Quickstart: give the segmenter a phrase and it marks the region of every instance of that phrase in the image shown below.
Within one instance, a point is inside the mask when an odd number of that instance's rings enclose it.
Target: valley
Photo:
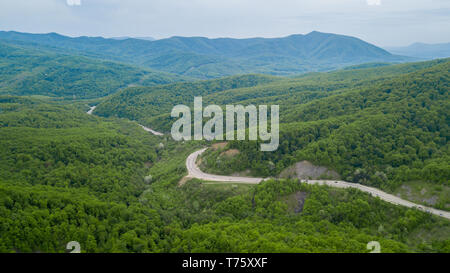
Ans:
[[[398,56],[354,37],[318,32],[279,38],[215,39],[196,37],[176,37],[154,40],[119,38],[69,37],[57,34],[32,34],[0,31],[0,252],[66,252],[66,242],[79,241],[82,252],[115,253],[318,253],[367,253],[367,242],[378,241],[385,253],[450,253],[450,197],[448,193],[450,177],[449,115],[450,103],[450,58],[423,61],[410,57]],[[171,117],[172,107],[183,104],[193,116],[195,97],[202,97],[203,106],[216,105],[225,112],[227,105],[256,105],[279,106],[279,144],[274,151],[261,151],[261,137],[250,140],[250,129],[245,130],[245,140],[174,140],[170,130],[176,118]],[[307,166],[317,168],[317,177],[300,177],[296,171]],[[203,115],[203,121],[208,121],[211,115]]]

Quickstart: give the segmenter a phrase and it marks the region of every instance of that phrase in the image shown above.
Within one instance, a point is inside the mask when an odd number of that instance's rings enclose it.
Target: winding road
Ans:
[[[359,184],[344,181],[330,180],[301,180],[302,183],[321,185],[326,185],[338,188],[355,188],[368,193],[375,197],[378,197],[383,200],[392,204],[404,206],[410,208],[414,208],[439,216],[450,219],[450,212],[439,210],[414,203],[400,198],[394,195],[387,193],[375,188]],[[196,151],[189,155],[186,161],[186,165],[188,172],[187,178],[194,178],[208,181],[224,183],[258,184],[271,178],[242,177],[218,175],[203,173],[196,164],[197,157],[207,150],[207,148],[203,148],[203,149]],[[144,130],[158,136],[162,136],[163,134],[139,124]],[[87,114],[91,115],[97,106],[91,106]]]
[[[187,177],[191,178],[195,178],[208,181],[223,182],[245,183],[250,184],[257,184],[264,180],[263,178],[240,177],[228,176],[223,176],[219,175],[209,174],[202,172],[196,164],[196,161],[199,155],[203,153],[208,148],[204,148],[189,155],[186,161],[186,166],[189,173]]]
[[[154,135],[159,136],[163,136],[164,134],[153,130],[153,129],[146,127],[140,124],[137,124],[146,131],[152,133]],[[89,115],[92,115],[94,110],[96,109],[96,106],[90,106],[90,107],[89,111],[85,112]]]
[[[88,110],[87,113],[88,115],[92,115],[93,112],[96,108],[96,106],[90,106],[89,112]]]
[[[321,185],[326,185],[338,188],[355,188],[368,193],[375,197],[378,197],[383,200],[392,204],[404,206],[409,208],[413,208],[439,216],[450,219],[450,212],[439,210],[414,203],[400,198],[394,195],[387,193],[375,188],[359,184],[344,181],[328,180],[301,180],[302,183]],[[196,164],[197,157],[208,149],[204,148],[189,155],[186,161],[186,165],[188,172],[188,178],[194,178],[209,181],[226,183],[229,182],[233,183],[256,184],[271,178],[240,177],[215,175],[202,172]]]

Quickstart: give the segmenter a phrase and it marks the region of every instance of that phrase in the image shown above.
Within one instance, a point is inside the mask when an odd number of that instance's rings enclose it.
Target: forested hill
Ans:
[[[447,186],[450,179],[449,152],[449,92],[450,58],[427,62],[338,71],[329,73],[316,73],[293,79],[280,79],[262,82],[254,86],[242,84],[233,88],[225,84],[227,80],[215,80],[197,83],[184,83],[145,88],[128,88],[99,104],[97,114],[108,116],[116,115],[133,119],[158,130],[169,131],[174,119],[169,118],[171,107],[180,103],[191,105],[195,95],[202,95],[204,104],[242,104],[279,104],[281,127],[279,148],[273,153],[260,152],[257,144],[250,142],[233,142],[227,147],[239,150],[239,156],[217,160],[218,153],[211,156],[209,170],[232,173],[249,170],[256,176],[274,176],[298,161],[306,160],[335,170],[346,180],[370,185],[392,191],[407,181],[423,181]],[[447,210],[448,197],[434,205]],[[221,88],[198,88],[206,83],[210,86],[224,86]],[[245,82],[248,78],[238,77],[233,79]]]
[[[279,149],[272,153],[260,152],[257,143],[232,142],[229,147],[240,151],[238,156],[231,158],[221,157],[217,159],[217,154],[211,155],[209,162],[211,169],[221,173],[225,170],[230,173],[246,170],[251,170],[255,176],[263,176],[276,175],[296,162],[306,160],[337,171],[344,180],[375,186],[390,191],[397,189],[401,185],[420,180],[427,185],[437,185],[448,188],[450,179],[449,113],[450,105],[450,60],[446,59],[428,68],[380,81],[331,92],[330,96],[311,99],[303,104],[290,104],[283,109],[282,99],[276,102],[280,104],[281,131]],[[449,195],[432,205],[448,211]]]
[[[172,108],[179,104],[192,105],[195,96],[204,96],[222,92],[226,90],[240,90],[240,88],[251,87],[257,86],[272,82],[282,81],[282,79],[274,76],[258,75],[242,75],[213,80],[208,80],[184,83],[178,83],[149,87],[133,87],[122,90],[103,102],[96,107],[95,114],[102,116],[111,116],[124,117],[142,122],[144,124],[151,124],[145,119],[153,118],[162,114],[169,115]],[[165,129],[169,125],[167,121],[164,127]]]
[[[136,124],[124,119],[104,118],[86,114],[81,104],[62,104],[34,98],[0,96],[0,222],[0,252],[65,252],[67,242],[74,241],[81,243],[81,252],[259,252],[367,252],[367,243],[374,240],[380,242],[383,252],[449,252],[450,221],[421,211],[393,205],[354,189],[346,190],[302,184],[295,180],[270,180],[258,185],[210,185],[191,180],[181,188],[177,184],[186,173],[185,157],[204,143],[192,142],[174,142],[168,137],[154,136],[143,130]]]
[[[257,73],[265,73],[277,75],[284,75],[295,74],[312,71],[324,71],[355,64],[371,62],[399,62],[412,60],[412,58],[393,55],[380,48],[356,38],[342,35],[314,32],[304,35],[293,35],[282,38],[267,38],[233,39],[229,38],[211,39],[200,37],[175,37],[153,41],[149,41],[137,39],[106,39],[99,37],[84,37],[72,38],[53,33],[47,34],[31,34],[15,32],[0,32],[0,40],[6,41],[24,46],[36,48],[44,48],[64,52],[73,52],[91,57],[104,58],[134,64],[177,74],[200,78],[212,78],[238,74]]]
[[[25,95],[42,95],[55,97],[96,98],[111,94],[122,88],[134,85],[150,86],[159,84],[163,84],[185,80],[182,77],[163,72],[156,72],[149,69],[144,69],[133,66],[110,61],[106,61],[52,52],[47,50],[41,50],[25,48],[0,41],[0,94]]]
[[[376,87],[379,83],[413,72],[431,67],[449,60],[438,60],[432,61],[367,68],[335,71],[327,73],[314,73],[291,79],[252,75],[189,83],[181,83],[151,87],[145,87],[127,88],[115,94],[98,105],[96,115],[123,117],[138,121],[145,125],[155,129],[168,132],[171,125],[170,112],[173,106],[180,104],[192,105],[194,96],[203,96],[204,103],[221,105],[232,104],[279,104],[281,108],[281,117],[283,121],[292,111],[295,113],[296,106],[304,104],[310,101],[316,100],[357,88],[369,87]],[[291,119],[287,122],[301,121]]]

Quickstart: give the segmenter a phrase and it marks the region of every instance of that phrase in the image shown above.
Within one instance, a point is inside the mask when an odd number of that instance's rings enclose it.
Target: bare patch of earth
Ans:
[[[191,180],[192,178],[186,176],[184,177],[178,182],[178,186],[180,187],[184,185],[187,181]]]
[[[226,142],[222,142],[220,143],[216,143],[211,145],[211,148],[214,150],[222,149],[225,148],[228,143]]]
[[[289,178],[310,179],[339,179],[340,177],[338,173],[323,166],[317,166],[308,161],[301,161],[286,169],[280,173],[279,177],[284,178]]]
[[[429,197],[431,198],[426,198],[421,201],[423,202],[433,206],[436,205],[439,199],[439,197],[434,195],[434,196]]]
[[[223,156],[232,157],[239,154],[240,152],[239,150],[235,149],[230,149],[226,151],[221,153],[220,155]]]
[[[298,213],[302,212],[304,204],[308,194],[306,192],[298,191],[296,192],[291,194],[283,198],[286,203],[288,206],[288,210],[293,213]]]

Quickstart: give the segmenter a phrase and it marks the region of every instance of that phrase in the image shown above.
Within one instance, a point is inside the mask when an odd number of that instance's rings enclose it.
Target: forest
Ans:
[[[354,189],[341,189],[299,183],[298,179],[277,177],[281,172],[298,161],[306,160],[333,169],[345,180],[372,186],[391,192],[411,183],[422,183],[443,191],[450,186],[449,113],[449,81],[450,59],[427,62],[402,64],[369,64],[326,73],[311,73],[287,78],[256,74],[235,76],[212,80],[178,82],[178,78],[150,86],[135,86],[124,88],[114,74],[88,81],[94,85],[106,84],[109,88],[88,93],[78,93],[79,99],[70,98],[76,90],[67,86],[58,94],[6,91],[0,95],[0,252],[66,252],[66,244],[71,241],[79,241],[83,252],[368,252],[366,246],[369,241],[379,241],[383,252],[450,252],[450,221],[418,210],[393,205]],[[197,94],[203,96],[205,104],[280,104],[280,148],[269,153],[259,151],[259,141],[231,142],[221,149],[209,149],[202,158],[203,168],[213,173],[231,173],[249,170],[251,175],[273,177],[257,185],[229,184],[213,184],[193,179],[180,186],[179,182],[187,173],[185,165],[187,155],[202,147],[209,147],[212,143],[204,141],[175,142],[169,134],[155,136],[143,130],[138,123],[166,132],[171,124],[170,109],[178,103],[189,104]],[[449,196],[445,196],[432,206],[448,211]],[[229,149],[240,151],[235,157],[222,156]],[[98,105],[92,116],[85,113],[92,104]],[[117,72],[129,76],[127,70],[120,67]],[[136,74],[129,79],[134,83],[142,74]]]
[[[293,105],[281,112],[280,149],[270,154],[259,152],[257,143],[235,141],[229,144],[229,149],[238,149],[241,153],[235,157],[216,161],[222,151],[212,151],[205,158],[210,170],[232,173],[250,168],[255,176],[266,176],[275,175],[296,161],[309,160],[320,165],[325,165],[339,172],[346,180],[392,190],[405,181],[423,180],[448,186],[450,175],[448,137],[449,139],[449,117],[448,113],[449,103],[449,78],[450,62],[445,63],[376,84],[338,92],[328,97],[310,101],[303,104]],[[446,210],[448,199],[438,206]]]
[[[289,79],[275,78],[269,82],[263,81],[254,86],[246,86],[248,78],[238,77],[194,83],[182,83],[153,87],[131,88],[119,92],[99,104],[96,113],[102,116],[117,116],[132,119],[162,131],[170,131],[171,120],[169,114],[172,105],[193,101],[193,97],[201,95],[205,104],[239,104],[243,105],[274,104],[280,105],[280,148],[272,153],[258,152],[259,142],[230,142],[227,149],[236,149],[241,152],[235,157],[220,156],[224,151],[207,151],[203,166],[209,171],[221,174],[228,174],[249,170],[253,176],[275,176],[296,162],[303,160],[326,166],[338,172],[345,180],[374,186],[392,192],[399,188],[404,182],[421,180],[431,185],[437,184],[447,188],[450,175],[448,138],[449,134],[449,79],[450,63],[448,59],[425,62],[391,65],[356,67],[340,71],[325,73],[314,73]],[[220,86],[232,79],[243,84],[211,89],[212,84]],[[448,197],[433,205],[438,208],[448,210]],[[203,89],[200,84],[209,86]]]
[[[35,95],[76,99],[98,98],[112,94],[121,89],[131,86],[149,86],[189,80],[187,77],[178,76],[168,73],[150,70],[127,64],[84,57],[80,56],[64,54],[59,52],[33,49],[0,41],[0,94],[19,95]]]

